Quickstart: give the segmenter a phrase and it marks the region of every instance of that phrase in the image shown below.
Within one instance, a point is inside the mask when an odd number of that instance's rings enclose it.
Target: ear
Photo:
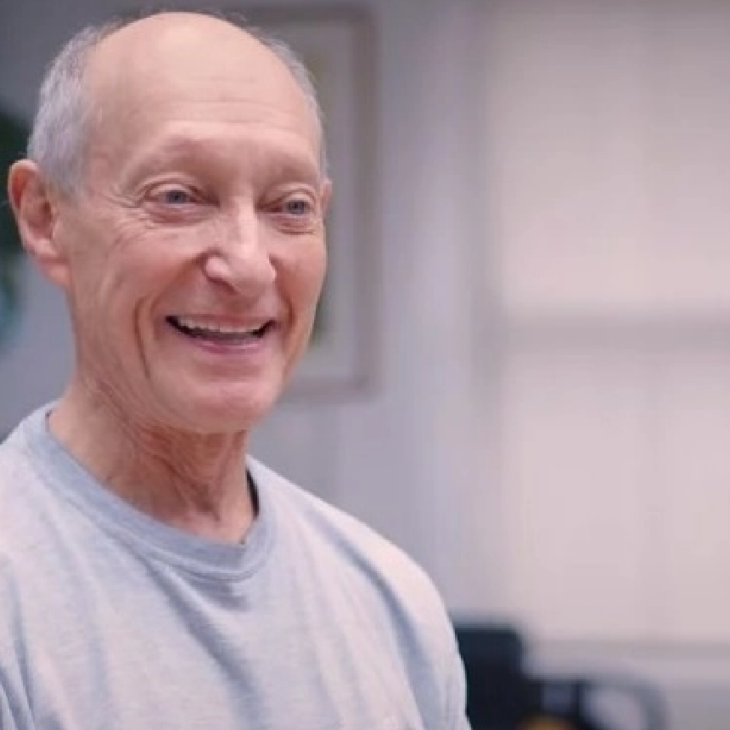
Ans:
[[[57,209],[57,198],[42,176],[36,164],[30,160],[25,159],[12,164],[8,177],[8,197],[14,213],[22,242],[25,249],[36,262],[41,270],[50,280],[63,288],[68,286],[68,263],[63,249],[56,237]]]

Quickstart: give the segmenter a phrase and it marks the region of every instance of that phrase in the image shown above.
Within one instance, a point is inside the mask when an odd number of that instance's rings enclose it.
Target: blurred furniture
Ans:
[[[660,695],[652,686],[632,678],[600,676],[581,676],[535,675],[525,667],[526,649],[524,639],[514,627],[483,624],[456,624],[456,633],[465,666],[467,679],[467,711],[473,730],[666,730],[664,704]]]

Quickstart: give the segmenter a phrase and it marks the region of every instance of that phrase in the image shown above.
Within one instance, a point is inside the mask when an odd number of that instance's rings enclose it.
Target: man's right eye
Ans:
[[[154,192],[152,196],[153,200],[165,205],[178,206],[189,204],[195,202],[195,197],[191,192],[183,188],[176,187],[174,188],[165,188]]]
[[[196,220],[208,210],[209,199],[197,189],[184,183],[174,183],[170,182],[151,186],[143,194],[142,203],[150,215],[162,221],[177,222],[191,222]]]

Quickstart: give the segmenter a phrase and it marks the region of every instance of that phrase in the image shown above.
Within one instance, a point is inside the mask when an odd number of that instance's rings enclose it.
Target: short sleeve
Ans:
[[[6,692],[0,684],[0,729],[5,730],[22,730],[21,726],[16,721],[13,715],[8,697]]]
[[[472,730],[466,714],[466,681],[464,664],[458,649],[455,635],[453,635],[453,642],[450,660],[447,665],[444,692],[444,720],[443,727],[449,730]]]

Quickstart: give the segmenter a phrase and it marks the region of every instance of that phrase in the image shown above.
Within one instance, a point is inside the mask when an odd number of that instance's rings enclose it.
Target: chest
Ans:
[[[362,730],[422,730],[402,655],[387,629],[348,596],[334,589],[312,596],[279,580],[275,589],[263,580],[234,595],[210,597],[210,592],[186,581],[152,579],[121,587],[118,580],[86,586],[62,600],[47,600],[44,611],[28,612],[22,661],[28,668],[28,693],[37,730],[137,730],[146,726],[161,730],[207,729],[226,730]]]

